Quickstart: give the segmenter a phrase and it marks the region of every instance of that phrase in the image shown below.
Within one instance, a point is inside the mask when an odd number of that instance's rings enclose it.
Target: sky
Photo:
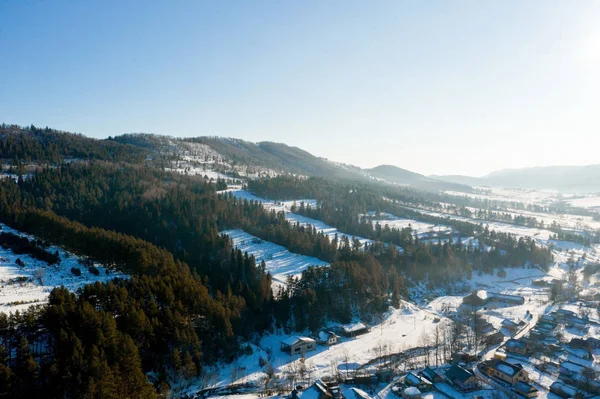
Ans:
[[[297,146],[321,157],[365,167],[390,164],[426,174],[464,174],[480,176],[498,169],[550,165],[600,164],[600,1],[475,1],[336,1],[226,1],[56,1],[0,0],[0,122],[51,127],[101,138],[133,131],[185,136],[217,135],[255,141],[275,141]]]

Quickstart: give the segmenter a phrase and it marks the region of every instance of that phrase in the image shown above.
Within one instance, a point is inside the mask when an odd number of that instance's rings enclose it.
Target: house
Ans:
[[[318,399],[345,399],[345,397],[341,391],[339,385],[335,383],[330,384],[326,384],[321,380],[317,380],[314,385],[318,392]]]
[[[328,391],[325,384],[321,381],[320,380],[316,382],[315,382],[314,386],[316,389],[318,393],[318,399],[330,399],[333,397],[332,396]]]
[[[543,321],[536,325],[535,329],[545,334],[546,335],[550,335],[556,330],[557,326],[557,324],[553,322]]]
[[[582,349],[590,353],[593,351],[594,347],[592,343],[587,340],[579,338],[574,338],[570,340],[569,346],[574,349]]]
[[[440,375],[430,367],[426,367],[424,370],[419,373],[421,376],[429,381],[433,384],[434,383],[442,382],[443,380],[442,376]]]
[[[477,361],[477,355],[473,354],[458,352],[454,352],[456,353],[452,353],[452,361],[450,361],[454,364],[461,363],[469,363],[475,361]]]
[[[293,336],[281,341],[281,350],[290,354],[291,355],[304,354],[310,351],[316,350],[316,341],[310,338],[306,337]]]
[[[575,398],[578,393],[578,392],[575,388],[571,387],[559,382],[554,382],[550,387],[550,392],[561,397],[565,399],[571,398]]]
[[[495,345],[499,344],[503,342],[505,337],[503,333],[500,331],[495,332],[495,333],[488,335],[483,338],[483,342],[488,346]]]
[[[600,349],[600,339],[595,338],[591,337],[590,336],[587,340],[591,345],[594,349]]]
[[[492,301],[496,302],[500,302],[512,305],[521,305],[525,303],[524,297],[515,295],[507,295],[498,293],[488,292],[485,290],[478,290],[463,298],[463,303],[467,305],[476,306],[482,306],[487,304]]]
[[[465,392],[476,390],[480,388],[481,384],[479,380],[472,371],[462,366],[455,364],[450,367],[446,372],[444,376],[448,382],[462,391]]]
[[[402,392],[402,398],[409,399],[421,399],[422,395],[418,388],[414,387],[406,387]]]
[[[557,316],[557,317],[562,319],[569,318],[573,318],[577,317],[576,313],[572,311],[564,309],[559,309],[555,312]]]
[[[496,378],[506,382],[514,386],[520,381],[527,382],[528,380],[528,375],[527,371],[523,369],[522,365],[518,364],[511,364],[503,360],[497,359],[492,359],[481,364],[481,371],[488,375],[488,376]]]
[[[349,324],[343,325],[339,327],[341,334],[347,337],[355,337],[355,336],[364,334],[370,331],[369,327],[364,324],[360,322],[359,323]]]
[[[532,351],[530,345],[526,342],[522,340],[518,340],[510,338],[506,343],[504,347],[506,352],[519,354],[522,355],[529,355]]]
[[[519,321],[521,322],[516,323],[513,321],[508,319],[504,319],[501,324],[503,328],[505,328],[512,334],[514,334],[523,328],[527,324],[523,321]]]
[[[411,372],[407,374],[404,380],[404,384],[407,386],[417,387],[421,392],[429,392],[432,388],[432,384],[426,379]]]
[[[523,381],[519,381],[514,387],[517,392],[524,396],[528,398],[532,398],[537,396],[538,395],[538,391],[536,388],[529,384]]]
[[[320,331],[317,337],[317,342],[322,345],[332,345],[337,344],[339,340],[339,336],[334,333],[335,332],[329,331]]]
[[[560,376],[563,378],[573,378],[574,376],[583,375],[583,373],[585,369],[585,367],[572,362],[567,361],[560,364],[559,371]]]

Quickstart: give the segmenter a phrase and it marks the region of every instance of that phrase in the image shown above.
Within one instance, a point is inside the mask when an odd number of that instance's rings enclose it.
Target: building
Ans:
[[[426,367],[424,370],[419,373],[421,376],[429,381],[433,384],[435,383],[442,382],[443,380],[442,376],[437,373],[436,371],[429,367]]]
[[[509,331],[513,335],[525,327],[526,323],[523,321],[518,321],[520,322],[516,323],[513,321],[508,319],[504,319],[501,324],[502,324],[502,327]]]
[[[352,387],[351,389],[355,396],[355,399],[371,399],[371,397],[364,391],[358,388]]]
[[[600,339],[595,338],[591,337],[590,336],[587,340],[592,346],[595,349],[600,349]]]
[[[314,385],[318,393],[318,399],[346,399],[342,392],[338,384],[334,383],[330,384],[326,384],[321,380],[317,380]]]
[[[555,394],[565,399],[571,398],[575,398],[577,396],[578,392],[576,389],[559,382],[554,382],[550,387],[550,392]]]
[[[404,379],[404,383],[406,386],[410,386],[418,388],[422,392],[429,392],[432,388],[432,383],[420,376],[416,375],[412,373],[408,373]]]
[[[484,337],[483,340],[484,343],[489,346],[499,344],[503,342],[505,337],[503,333],[501,331],[497,331],[497,332],[491,334]]]
[[[555,312],[556,314],[556,316],[560,319],[564,319],[573,318],[577,317],[576,313],[572,311],[564,309],[559,309]]]
[[[564,378],[572,378],[579,375],[583,375],[586,368],[584,366],[571,362],[566,362],[560,363],[559,371],[559,375]]]
[[[527,355],[531,354],[532,350],[531,346],[526,342],[522,340],[509,339],[506,343],[504,347],[506,352],[519,354],[522,355]]]
[[[488,376],[496,378],[506,382],[514,386],[519,382],[528,382],[528,375],[527,371],[523,369],[522,365],[518,364],[511,364],[505,361],[498,359],[492,359],[481,364],[481,371],[488,375]]]
[[[517,392],[526,397],[531,398],[536,397],[538,394],[538,390],[533,386],[528,383],[521,381],[519,381],[514,387]]]
[[[370,331],[369,327],[364,324],[360,322],[359,323],[349,324],[340,326],[339,329],[341,334],[347,337],[353,337],[364,334]]]
[[[304,354],[310,351],[316,350],[316,341],[310,338],[306,337],[292,336],[281,342],[281,350],[290,354],[291,355]]]
[[[454,386],[460,390],[464,392],[476,390],[480,388],[481,384],[479,380],[475,375],[472,370],[467,369],[462,366],[455,364],[450,367],[446,372],[444,376],[447,381]]]
[[[574,349],[582,349],[590,353],[593,351],[594,347],[592,343],[588,340],[583,339],[579,338],[574,338],[570,340],[569,346]]]
[[[333,345],[338,343],[339,341],[339,336],[334,333],[335,332],[329,331],[320,331],[317,337],[317,342],[322,345]]]
[[[410,387],[405,388],[402,392],[402,398],[409,399],[421,399],[422,395],[418,388],[410,386],[412,387]]]
[[[489,292],[485,290],[477,290],[463,299],[463,303],[468,305],[477,306],[483,306],[491,302],[500,302],[505,303],[511,305],[521,305],[525,303],[524,297],[515,295],[508,295],[497,293]]]

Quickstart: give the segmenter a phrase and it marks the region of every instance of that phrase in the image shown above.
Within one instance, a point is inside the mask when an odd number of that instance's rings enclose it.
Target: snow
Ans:
[[[390,308],[381,321],[372,326],[370,332],[366,333],[355,338],[340,338],[339,343],[331,346],[317,345],[316,351],[306,352],[306,366],[310,371],[313,378],[321,378],[332,374],[332,363],[342,373],[347,369],[356,369],[370,362],[382,354],[389,353],[396,353],[423,345],[423,337],[435,329],[436,324],[443,323],[448,323],[448,320],[432,312],[421,309],[410,303],[402,302],[402,309],[394,309]],[[275,368],[277,373],[284,373],[293,365],[297,365],[300,358],[297,354],[292,356],[280,350],[280,342],[289,338],[289,334],[280,332],[263,336],[252,355],[244,356],[236,361],[236,365],[244,365],[247,376],[240,378],[231,379],[231,366],[213,370],[215,374],[213,380],[214,386],[222,386],[233,383],[255,383],[266,375],[258,363],[258,358],[270,359],[270,363]]]
[[[503,373],[509,376],[511,376],[515,374],[515,370],[514,368],[509,366],[510,365],[503,364],[500,364],[496,365],[496,368]]]
[[[266,210],[274,210],[277,212],[283,211],[286,219],[291,223],[299,223],[300,225],[313,227],[319,232],[325,233],[331,240],[337,235],[339,241],[343,236],[347,236],[350,242],[354,236],[341,232],[336,228],[328,225],[320,220],[314,219],[290,212],[289,210],[295,201],[298,206],[302,200],[296,200],[280,202],[277,202],[257,196],[246,190],[245,191],[238,187],[220,191],[219,194],[230,193],[237,198],[252,201],[260,202],[264,205]],[[373,240],[361,237],[356,237],[359,241],[362,247],[364,248],[365,243],[372,244]]]
[[[304,270],[311,266],[329,266],[329,264],[317,258],[290,252],[284,247],[261,239],[245,232],[242,230],[236,229],[221,232],[221,234],[226,234],[233,240],[233,245],[243,252],[247,252],[255,257],[257,264],[264,260],[266,265],[266,269],[272,276],[274,287],[286,285],[288,276],[299,277]]]
[[[70,290],[75,291],[87,284],[98,282],[106,282],[118,278],[128,278],[123,274],[112,270],[106,275],[106,270],[102,265],[94,264],[100,272],[98,276],[89,272],[87,267],[79,263],[80,258],[56,246],[51,246],[46,249],[52,252],[58,251],[61,261],[54,265],[49,265],[45,262],[37,260],[26,254],[15,255],[10,249],[0,248],[0,312],[8,313],[18,311],[23,311],[33,305],[38,305],[46,303],[50,293],[54,288],[63,286]],[[20,232],[0,223],[1,232],[11,233],[31,239],[34,237]],[[74,267],[81,270],[81,276],[75,276],[70,270]],[[18,258],[24,262],[25,267],[21,268],[15,263]],[[22,283],[16,279],[25,279]],[[37,277],[43,275],[42,279]]]

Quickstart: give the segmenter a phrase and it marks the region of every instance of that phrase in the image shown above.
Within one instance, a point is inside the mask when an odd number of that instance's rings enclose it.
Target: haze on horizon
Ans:
[[[359,1],[297,2],[253,1],[185,2],[91,1],[78,4],[24,1],[0,3],[0,54],[0,122],[46,126],[101,137],[129,132],[149,132],[183,136],[217,135],[255,141],[275,141],[297,146],[321,157],[365,167],[390,164],[425,174],[462,174],[480,176],[499,169],[551,165],[582,165],[599,163],[600,131],[600,2],[590,1],[566,2],[542,1],[430,2],[381,1],[376,5]]]

